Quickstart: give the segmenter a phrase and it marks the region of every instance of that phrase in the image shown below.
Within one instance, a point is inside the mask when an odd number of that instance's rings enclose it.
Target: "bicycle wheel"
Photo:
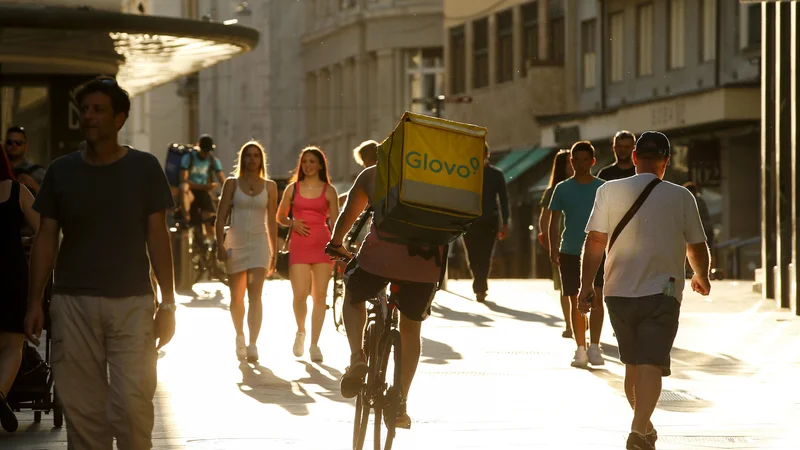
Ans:
[[[367,357],[367,362],[370,367],[367,376],[366,382],[356,398],[354,423],[353,434],[353,450],[362,450],[364,444],[369,421],[371,405],[371,388],[375,363],[374,353],[377,346],[376,328],[372,321],[367,325],[365,333],[364,346]]]
[[[333,284],[332,301],[332,308],[333,323],[337,331],[339,331],[343,324],[343,314],[342,310],[344,301],[344,283],[342,274],[338,270],[334,269],[332,286]]]
[[[379,388],[374,405],[374,450],[391,450],[396,431],[396,420],[401,398],[401,347],[400,334],[398,330],[391,330],[381,344],[379,355],[377,359],[380,364],[376,379]],[[385,433],[381,421],[385,422]],[[386,379],[388,374],[390,380]]]

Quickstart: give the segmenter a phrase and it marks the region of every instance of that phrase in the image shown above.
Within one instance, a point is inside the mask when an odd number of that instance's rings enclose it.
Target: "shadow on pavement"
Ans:
[[[317,385],[325,390],[318,394],[329,400],[345,403],[351,403],[353,400],[345,399],[340,395],[339,380],[343,374],[337,370],[329,366],[322,364],[315,365],[306,361],[300,361],[305,367],[308,376],[297,380],[293,383],[304,385]],[[322,368],[324,372],[319,369]]]
[[[450,320],[471,323],[479,327],[489,327],[489,323],[494,322],[494,320],[486,316],[479,314],[460,312],[438,304],[434,304],[432,307],[432,312],[439,315],[446,320]]]
[[[315,402],[299,382],[291,382],[278,377],[269,369],[259,364],[249,364],[243,361],[239,366],[242,373],[242,382],[237,383],[241,392],[264,404],[277,404],[293,415],[300,416],[305,416],[309,414],[307,404]]]
[[[221,290],[217,289],[215,292],[207,291],[202,291],[199,293],[192,291],[183,295],[191,297],[191,301],[187,303],[181,303],[183,306],[195,308],[219,308],[225,310],[229,310],[229,304],[221,302],[226,298]]]
[[[459,360],[463,359],[462,355],[454,350],[450,345],[423,337],[422,346],[422,353],[420,363],[439,365],[449,364],[449,361],[454,360]]]
[[[565,324],[564,320],[562,318],[548,314],[521,311],[502,306],[497,304],[492,301],[486,301],[484,304],[492,311],[497,313],[504,314],[510,317],[526,322],[535,322],[542,323],[550,327],[564,328]]]

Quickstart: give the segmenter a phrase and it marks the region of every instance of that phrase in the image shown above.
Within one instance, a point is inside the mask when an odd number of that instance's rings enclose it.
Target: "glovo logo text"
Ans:
[[[427,153],[424,154],[416,151],[411,151],[406,155],[405,162],[408,166],[414,169],[420,169],[438,174],[443,172],[449,176],[455,175],[465,179],[476,174],[480,166],[480,161],[474,157],[470,158],[469,162],[469,166],[461,164],[453,163],[444,160],[434,159],[430,159]]]

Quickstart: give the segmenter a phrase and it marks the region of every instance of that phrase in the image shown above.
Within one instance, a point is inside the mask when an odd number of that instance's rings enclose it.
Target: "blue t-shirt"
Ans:
[[[574,255],[580,255],[585,241],[585,229],[592,211],[597,190],[605,181],[595,178],[591,183],[581,184],[571,178],[557,184],[548,209],[552,211],[559,211],[564,215],[565,223],[559,252]]]
[[[205,159],[202,159],[197,154],[197,151],[192,151],[183,156],[181,161],[181,169],[189,169],[189,181],[196,184],[206,184],[209,183],[209,167],[212,157],[215,163],[215,170],[213,171],[215,173],[223,170],[222,165],[218,158],[210,156]],[[193,166],[189,169],[191,157],[194,160]]]

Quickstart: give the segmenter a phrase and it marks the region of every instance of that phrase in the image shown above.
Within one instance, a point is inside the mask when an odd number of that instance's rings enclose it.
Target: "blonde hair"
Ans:
[[[377,160],[377,148],[379,144],[373,140],[368,140],[363,142],[357,147],[353,151],[353,155],[356,162],[360,165],[364,166],[364,159],[367,153],[368,152],[372,153],[373,158]]]
[[[265,150],[262,144],[255,140],[250,140],[241,147],[237,155],[237,163],[233,171],[233,175],[236,179],[240,176],[243,163],[242,161],[244,153],[248,148],[252,147],[256,148],[260,151],[261,157],[260,176],[265,179],[268,179],[267,170],[267,158]]]

